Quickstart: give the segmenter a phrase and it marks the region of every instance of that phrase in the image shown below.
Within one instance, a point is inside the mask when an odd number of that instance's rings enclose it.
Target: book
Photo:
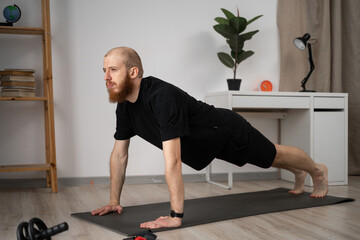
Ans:
[[[1,92],[1,96],[4,97],[35,97],[35,92],[30,90],[29,92],[29,90],[5,89],[3,88]]]
[[[22,90],[35,91],[35,87],[31,87],[15,86],[10,86],[8,87],[2,87],[2,91],[7,90]]]
[[[29,82],[35,82],[35,77],[33,76],[14,75],[3,75],[0,77],[0,81],[19,81],[26,82],[24,81]]]
[[[3,97],[35,97],[35,92],[25,92],[19,91],[17,92],[2,92],[1,95]]]
[[[3,70],[8,71],[20,71],[33,72],[34,74],[35,70],[36,69],[30,69],[16,68],[6,68]]]
[[[1,97],[35,97],[35,92],[36,84],[34,74],[35,70],[31,69],[6,69],[0,72],[0,79]]]
[[[17,70],[9,69],[11,70],[6,70],[0,71],[0,74],[1,76],[5,75],[9,75],[24,76],[33,76],[34,72],[34,70]]]
[[[24,81],[26,82],[20,81],[1,81],[1,86],[4,87],[20,86],[21,87],[31,87],[35,88],[36,84],[35,82],[28,82]]]

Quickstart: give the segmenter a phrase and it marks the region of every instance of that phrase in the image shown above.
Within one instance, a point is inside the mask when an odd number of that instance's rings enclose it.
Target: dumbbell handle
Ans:
[[[44,239],[60,233],[65,231],[69,228],[67,223],[66,222],[62,222],[64,223],[61,223],[45,230],[41,231],[36,237],[36,239]]]

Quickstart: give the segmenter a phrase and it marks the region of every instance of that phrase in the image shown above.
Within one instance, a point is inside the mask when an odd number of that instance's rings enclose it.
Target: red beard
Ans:
[[[121,103],[126,101],[126,97],[130,95],[132,91],[132,87],[130,75],[129,77],[128,73],[125,77],[125,80],[119,85],[117,85],[117,89],[120,89],[120,91],[118,92],[113,91],[110,87],[110,89],[108,88],[109,97],[109,101],[112,103]]]

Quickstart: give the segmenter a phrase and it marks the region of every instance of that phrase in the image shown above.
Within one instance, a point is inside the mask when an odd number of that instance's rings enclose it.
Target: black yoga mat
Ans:
[[[299,195],[292,195],[288,193],[288,189],[282,188],[278,188],[272,190],[226,195],[211,197],[185,200],[184,207],[184,217],[181,228],[220,221],[268,213],[328,205],[354,201],[354,199],[329,196],[322,198],[310,198],[310,193],[306,193]],[[170,211],[170,205],[168,201],[164,203],[160,203],[125,207],[122,214],[113,213],[103,216],[92,216],[90,212],[76,213],[71,214],[72,216],[98,225],[119,233],[130,236],[143,230],[139,227],[140,223],[154,220],[160,216],[168,216]],[[153,232],[162,231],[171,229],[160,229]]]

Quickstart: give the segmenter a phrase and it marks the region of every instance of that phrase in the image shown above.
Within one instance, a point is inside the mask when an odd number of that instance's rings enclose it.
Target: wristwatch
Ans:
[[[183,218],[184,214],[182,213],[176,213],[175,211],[171,210],[170,215],[173,219],[174,217]]]

